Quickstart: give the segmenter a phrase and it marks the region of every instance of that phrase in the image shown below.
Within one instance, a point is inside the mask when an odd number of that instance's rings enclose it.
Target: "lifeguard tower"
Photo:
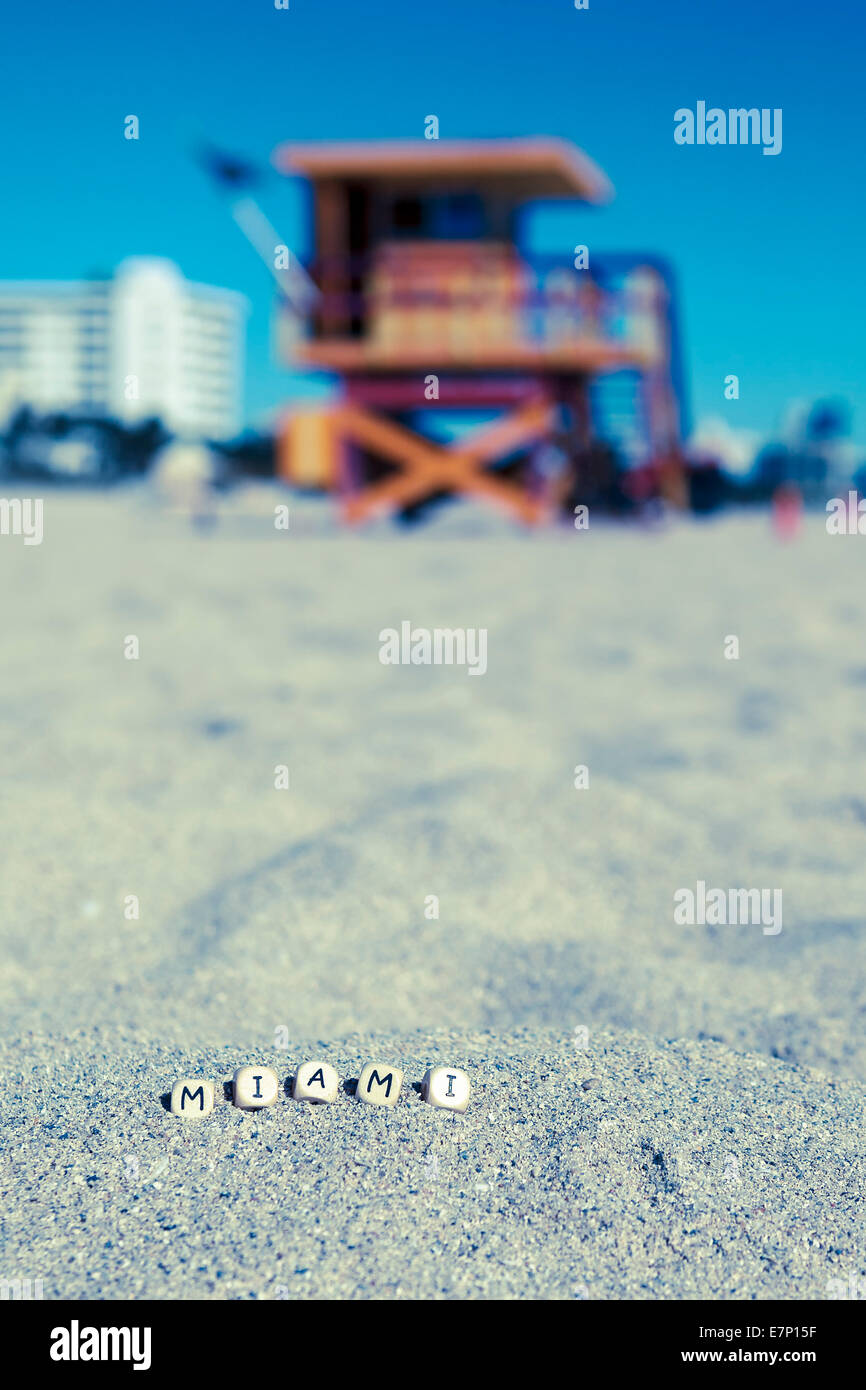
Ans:
[[[374,142],[282,146],[273,157],[278,170],[309,180],[315,256],[307,269],[319,292],[300,338],[286,352],[292,361],[339,374],[341,394],[334,404],[291,411],[279,435],[279,474],[293,485],[333,489],[349,522],[387,511],[404,512],[441,493],[478,493],[529,523],[539,522],[591,495],[601,449],[614,449],[636,491],[682,501],[681,411],[672,289],[665,267],[648,257],[604,258],[589,244],[588,262],[569,245],[559,257],[533,258],[521,247],[519,218],[526,204],[555,198],[603,204],[613,194],[606,177],[581,151],[559,140]],[[496,413],[489,423],[450,438],[436,437],[436,412]],[[574,243],[592,243],[575,215]]]

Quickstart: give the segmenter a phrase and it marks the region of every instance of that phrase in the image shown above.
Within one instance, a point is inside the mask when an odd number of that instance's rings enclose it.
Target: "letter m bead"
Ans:
[[[357,1084],[356,1095],[364,1103],[381,1106],[395,1106],[399,1100],[403,1078],[403,1072],[397,1068],[375,1063],[367,1063],[363,1068]]]
[[[211,1113],[214,1106],[214,1086],[212,1082],[195,1078],[185,1078],[174,1082],[171,1094],[170,1110],[173,1115],[185,1118],[201,1118]]]

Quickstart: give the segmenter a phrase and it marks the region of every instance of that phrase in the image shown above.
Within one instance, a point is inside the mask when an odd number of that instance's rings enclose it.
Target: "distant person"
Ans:
[[[150,477],[156,496],[171,512],[188,517],[194,525],[205,527],[213,526],[217,519],[216,495],[219,467],[216,456],[208,446],[200,442],[176,440],[161,449],[156,456]]]

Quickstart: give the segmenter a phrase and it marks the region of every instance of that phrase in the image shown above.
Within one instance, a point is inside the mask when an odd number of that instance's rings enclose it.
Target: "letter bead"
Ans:
[[[233,1081],[233,1096],[235,1106],[245,1109],[259,1109],[273,1104],[278,1097],[279,1083],[277,1076],[269,1067],[247,1065],[235,1070]]]
[[[357,1086],[356,1096],[364,1103],[381,1106],[395,1106],[399,1100],[403,1077],[403,1072],[396,1068],[377,1063],[367,1063],[363,1068]]]
[[[339,1081],[336,1071],[328,1063],[316,1061],[307,1061],[298,1066],[293,1085],[293,1099],[330,1104],[337,1100]]]
[[[423,1100],[432,1105],[462,1113],[467,1109],[471,1089],[469,1080],[465,1073],[455,1067],[437,1066],[428,1069],[422,1081],[421,1093]]]
[[[201,1118],[211,1113],[214,1106],[214,1085],[209,1081],[196,1078],[183,1078],[174,1083],[171,1093],[170,1109],[172,1114],[184,1118]]]

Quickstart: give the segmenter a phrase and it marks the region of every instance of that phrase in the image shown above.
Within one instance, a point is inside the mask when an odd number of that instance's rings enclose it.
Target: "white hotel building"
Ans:
[[[187,282],[172,261],[143,257],[124,260],[113,279],[76,282],[0,282],[0,428],[18,406],[25,403],[40,412],[69,411],[110,416],[129,424],[158,415],[170,430],[181,436],[219,440],[232,437],[241,428],[246,300],[235,292]]]

